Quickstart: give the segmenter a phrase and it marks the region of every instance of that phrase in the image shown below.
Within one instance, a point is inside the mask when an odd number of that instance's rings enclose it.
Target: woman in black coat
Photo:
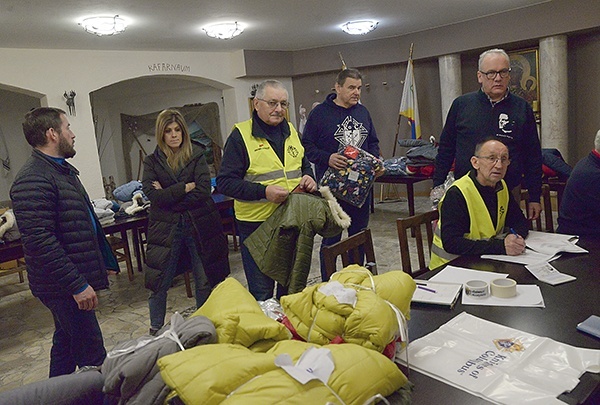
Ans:
[[[144,159],[143,190],[150,201],[147,247],[147,266],[145,276],[146,288],[150,289],[149,306],[151,327],[149,332],[154,335],[163,325],[166,312],[166,304],[167,292],[175,276],[189,270],[194,274],[196,303],[199,308],[206,300],[212,288],[229,275],[228,248],[226,237],[223,233],[220,216],[211,197],[210,173],[204,154],[204,147],[191,141],[184,117],[176,110],[169,109],[161,112],[157,118],[156,127],[157,146],[154,152]]]

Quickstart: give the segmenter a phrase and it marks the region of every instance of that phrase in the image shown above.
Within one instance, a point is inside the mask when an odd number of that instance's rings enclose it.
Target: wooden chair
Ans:
[[[129,246],[128,240],[112,235],[108,235],[107,240],[118,262],[125,261],[129,280],[133,281],[134,277],[133,268]]]
[[[548,179],[548,183],[547,184],[551,193],[555,193],[556,195],[556,211],[558,212],[561,204],[564,192],[566,186],[566,182],[565,181],[561,181],[557,179]]]
[[[143,227],[139,227],[134,231],[137,232],[138,237],[139,249],[144,264],[146,261],[146,249],[145,245],[147,245],[147,226]]]
[[[0,277],[5,276],[12,274],[18,273],[19,280],[20,284],[24,282],[24,274],[26,271],[26,266],[23,258],[12,261],[0,263]]]
[[[543,211],[541,212],[539,220],[542,216],[544,217],[545,231],[548,232],[554,232],[553,212],[550,188],[548,184],[543,184],[542,187],[541,202]]]
[[[432,243],[433,241],[433,222],[439,218],[439,213],[436,209],[428,212],[404,218],[397,218],[397,228],[399,241],[401,261],[403,270],[412,276],[413,278],[426,273],[429,270],[426,263],[426,256],[423,242],[422,225],[425,225],[429,253],[427,257],[430,257]],[[408,229],[414,234],[417,250],[419,269],[413,271],[412,266],[409,247],[409,240]]]
[[[550,232],[554,232],[553,210],[552,203],[551,188],[549,184],[542,184],[541,197],[542,212],[537,220],[530,222],[529,229],[532,230]],[[527,189],[521,189],[521,201],[525,202],[524,213],[527,217],[527,205],[529,202],[529,194]]]
[[[231,235],[233,239],[233,245],[234,251],[238,251],[238,241],[235,224],[235,219],[233,215],[228,215],[221,211],[220,210],[221,217],[221,221],[223,229],[223,233],[227,236]]]
[[[377,274],[376,264],[372,238],[370,230],[367,228],[359,232],[332,245],[323,247],[322,251],[325,268],[328,278],[336,271],[336,265],[337,257],[341,255],[343,267],[356,263],[362,265],[362,257],[363,251],[366,258],[366,263],[373,274]]]
[[[191,271],[186,271],[183,275],[185,283],[187,297],[190,298],[194,297],[191,286],[191,282],[190,277]]]

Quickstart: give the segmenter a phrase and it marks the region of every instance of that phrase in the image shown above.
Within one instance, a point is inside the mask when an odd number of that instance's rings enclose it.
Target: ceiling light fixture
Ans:
[[[107,36],[119,34],[125,30],[127,26],[127,22],[122,18],[117,15],[112,16],[98,16],[86,18],[79,23],[87,32],[100,36]]]
[[[362,21],[350,21],[342,25],[341,27],[343,31],[351,35],[363,35],[375,30],[378,24],[378,21],[370,20],[364,20]]]
[[[233,38],[241,34],[244,30],[243,26],[237,22],[227,22],[223,23],[219,23],[206,26],[202,28],[206,33],[209,37],[228,40]]]

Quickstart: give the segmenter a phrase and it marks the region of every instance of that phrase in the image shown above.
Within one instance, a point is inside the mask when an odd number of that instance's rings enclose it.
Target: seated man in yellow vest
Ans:
[[[251,119],[235,125],[226,143],[220,168],[216,179],[218,191],[234,198],[234,209],[240,242],[243,265],[250,293],[258,300],[265,300],[273,297],[274,281],[260,271],[243,241],[260,226],[288,196],[294,188],[309,192],[316,192],[316,184],[310,163],[304,154],[304,150],[297,132],[291,123],[285,120],[285,112],[289,106],[288,92],[280,81],[266,80],[258,86],[253,102],[254,109]],[[277,298],[288,292],[282,285],[277,285]]]
[[[477,144],[471,163],[474,169],[458,180],[448,189],[438,205],[439,219],[434,235],[431,260],[429,268],[434,269],[461,255],[504,254],[516,256],[525,252],[525,238],[528,233],[528,224],[518,204],[514,199],[503,179],[510,163],[508,148],[496,138],[489,138]]]

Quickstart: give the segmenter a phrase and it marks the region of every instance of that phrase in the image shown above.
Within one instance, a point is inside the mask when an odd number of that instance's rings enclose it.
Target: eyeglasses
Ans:
[[[499,74],[501,78],[507,78],[508,76],[511,71],[510,67],[509,69],[503,69],[499,71],[497,71],[491,70],[486,72],[480,71],[479,72],[486,76],[487,80],[494,80],[498,74]]]
[[[268,101],[263,99],[257,98],[257,99],[266,103],[272,109],[274,109],[278,106],[276,105],[280,105],[282,109],[288,109],[289,105],[290,105],[288,101],[276,101],[272,100]]]
[[[485,160],[491,164],[496,165],[499,161],[503,166],[507,166],[511,163],[511,159],[505,156],[500,157],[492,156],[478,156],[476,155],[477,158]]]

